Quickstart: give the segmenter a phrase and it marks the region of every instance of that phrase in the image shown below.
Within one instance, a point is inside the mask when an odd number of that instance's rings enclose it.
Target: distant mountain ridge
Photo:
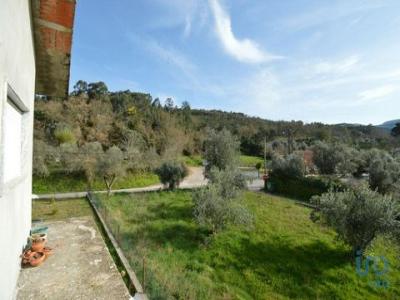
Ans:
[[[382,125],[377,125],[377,127],[384,128],[390,130],[394,128],[397,123],[400,123],[400,119],[397,119],[393,120],[387,121],[381,124]]]

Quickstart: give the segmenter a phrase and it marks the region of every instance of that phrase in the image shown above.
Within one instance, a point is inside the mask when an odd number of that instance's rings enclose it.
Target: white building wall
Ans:
[[[15,298],[15,289],[20,269],[20,255],[28,237],[31,225],[32,147],[34,95],[35,83],[35,62],[30,7],[30,0],[0,0],[0,250],[0,300],[6,300]],[[21,151],[21,158],[20,169],[7,177],[6,171],[5,156],[10,156],[5,154],[4,142],[6,138],[5,131],[7,127],[4,116],[7,100],[7,94],[11,92],[8,87],[9,85],[12,89],[20,100],[19,106],[28,111],[22,114]],[[6,169],[10,169],[9,162]]]

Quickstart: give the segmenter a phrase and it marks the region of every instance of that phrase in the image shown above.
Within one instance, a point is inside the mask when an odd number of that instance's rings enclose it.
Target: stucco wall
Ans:
[[[35,61],[31,23],[30,0],[1,0],[0,17],[0,148],[0,264],[0,299],[5,300],[15,298],[15,288],[20,268],[20,254],[28,236],[31,224],[31,191],[32,147],[33,113],[35,81]],[[4,129],[3,115],[6,102],[8,85],[12,87],[16,94],[28,111],[23,116],[23,127],[22,131],[23,141],[21,147],[22,151],[21,176],[5,183],[4,176],[4,151],[2,151],[4,136]]]

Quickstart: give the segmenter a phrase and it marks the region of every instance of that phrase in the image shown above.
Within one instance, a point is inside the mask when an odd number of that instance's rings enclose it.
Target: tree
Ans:
[[[232,135],[228,130],[224,129],[222,131],[218,132],[210,130],[205,141],[205,151],[204,155],[206,162],[206,176],[211,169],[211,168],[215,167],[220,170],[224,170],[231,167],[235,167],[237,165],[239,157],[239,150],[240,144],[237,138]]]
[[[156,173],[159,177],[160,181],[165,185],[168,185],[169,189],[174,189],[179,186],[180,182],[182,181],[184,177],[186,177],[188,173],[188,169],[186,167],[183,163],[172,161],[174,162],[167,162],[163,163],[160,167],[156,169]]]
[[[79,96],[83,94],[87,94],[88,90],[88,85],[86,81],[80,80],[78,81],[77,81],[73,88],[73,92],[72,94],[76,96]]]
[[[165,101],[164,107],[166,111],[170,112],[173,111],[174,107],[174,102],[172,98],[167,98]]]
[[[246,225],[247,227],[252,224],[253,218],[251,214],[243,205],[239,195],[241,190],[245,185],[245,181],[230,170],[219,170],[214,167],[211,171],[211,176],[210,183],[205,187],[197,190],[193,193],[194,211],[194,216],[197,223],[201,225],[210,227],[214,235],[229,224]]]
[[[34,139],[33,156],[33,174],[42,177],[46,177],[50,175],[49,165],[56,160],[58,156],[55,148],[49,145],[42,140]]]
[[[394,137],[396,137],[400,136],[400,121],[398,124],[397,122],[394,128],[392,128],[391,133]]]
[[[284,129],[283,129],[282,133],[287,139],[287,154],[292,154],[295,149],[294,150],[295,144],[295,138],[296,136],[303,126],[303,123],[300,121],[293,121],[284,125]]]
[[[121,150],[117,146],[113,146],[106,151],[102,156],[100,161],[98,163],[98,171],[102,176],[106,186],[107,190],[107,194],[110,195],[112,187],[118,177],[125,175],[126,171],[126,165],[123,158],[123,154]]]
[[[237,197],[240,193],[240,191],[245,189],[247,185],[245,176],[239,172],[238,168],[231,167],[227,169],[223,170],[219,170],[219,169],[215,167],[210,170],[209,175],[209,182],[217,186],[219,190],[220,194],[223,198],[233,198]]]
[[[343,149],[338,145],[331,145],[321,142],[317,142],[313,148],[313,160],[318,169],[321,174],[326,174],[328,175],[337,173],[337,168],[340,163],[344,162],[344,158]]]
[[[60,146],[61,152],[61,159],[63,164],[66,171],[71,173],[78,172],[83,172],[90,187],[98,173],[99,162],[102,158],[103,154],[103,150],[101,144],[97,142],[91,142],[83,145],[79,148],[74,144],[63,144]]]
[[[306,173],[306,169],[303,157],[298,154],[294,153],[286,157],[283,157],[278,155],[274,155],[272,159],[271,165],[272,173],[279,176],[286,178],[299,178],[304,177],[305,173]]]
[[[108,93],[108,89],[105,83],[101,81],[97,82],[89,83],[88,86],[87,92],[90,99],[93,99],[100,96],[105,95]]]
[[[327,224],[335,229],[339,238],[351,246],[354,253],[363,253],[370,244],[379,234],[394,233],[399,229],[399,222],[400,214],[399,203],[394,200],[391,196],[382,195],[374,191],[363,185],[355,188],[354,190],[349,190],[341,192],[330,191],[320,196],[314,196],[312,201],[318,205],[319,214]]]
[[[186,110],[190,111],[191,109],[190,103],[187,101],[183,101],[181,107],[182,110]]]
[[[336,170],[339,174],[345,175],[357,173],[359,169],[363,164],[362,156],[360,152],[355,149],[354,148],[342,145],[336,145],[334,148],[337,153],[341,153],[338,156],[338,161],[337,165]]]
[[[384,151],[376,151],[374,155],[370,160],[369,169],[369,183],[372,189],[377,189],[381,193],[388,193],[396,191],[396,188],[399,182],[400,174],[400,163],[393,158],[390,154]]]
[[[161,108],[161,104],[159,98],[155,98],[151,105],[153,106],[151,107],[157,108]]]

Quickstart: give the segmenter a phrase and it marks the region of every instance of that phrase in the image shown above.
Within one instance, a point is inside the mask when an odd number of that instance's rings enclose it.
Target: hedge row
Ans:
[[[270,192],[280,194],[289,197],[297,199],[302,201],[309,202],[310,198],[315,195],[320,195],[328,191],[331,187],[336,190],[344,190],[346,187],[346,185],[336,178],[328,177],[314,177],[292,178],[285,178],[281,176],[276,175],[272,175],[268,180],[266,187],[266,190]]]

